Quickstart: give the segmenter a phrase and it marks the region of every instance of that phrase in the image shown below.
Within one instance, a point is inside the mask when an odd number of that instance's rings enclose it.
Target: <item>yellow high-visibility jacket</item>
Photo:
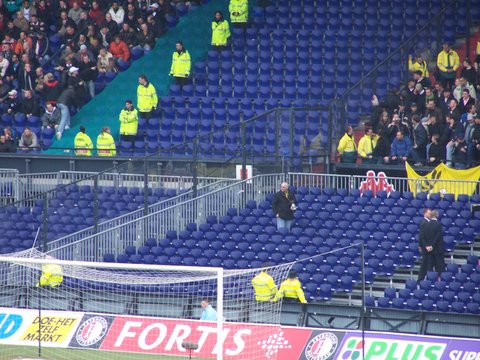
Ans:
[[[273,301],[277,301],[283,297],[287,298],[298,299],[302,303],[307,303],[300,281],[297,279],[288,279],[288,278],[281,283],[280,289],[277,293]]]
[[[248,0],[230,0],[229,9],[231,22],[234,23],[246,23],[248,19]],[[233,14],[238,14],[236,15]]]
[[[119,118],[120,124],[120,135],[136,135],[138,130],[138,111],[133,107],[131,111],[125,108],[120,112]]]
[[[267,272],[263,271],[257,275],[252,279],[252,285],[254,289],[255,293],[255,299],[258,301],[268,301],[274,298],[278,290],[273,279]]]
[[[337,149],[340,154],[342,154],[345,152],[352,152],[357,150],[357,147],[353,135],[351,138],[346,132],[343,137],[340,140]]]
[[[411,61],[413,60],[411,59],[409,59],[408,64],[409,71],[413,73],[417,71],[418,70],[422,71],[422,76],[425,77],[429,77],[428,66],[427,68],[427,63],[425,60],[421,63]]]
[[[185,78],[189,77],[191,68],[191,61],[190,56],[187,50],[180,51],[182,52],[175,51],[172,56],[172,63],[170,73],[171,76],[177,77],[181,77]]]
[[[158,98],[154,87],[150,82],[146,87],[140,84],[137,88],[137,105],[138,111],[143,112],[148,112],[152,111],[152,109],[156,107],[158,102]]]
[[[437,59],[437,66],[441,72],[446,72],[447,70],[448,65],[455,71],[459,68],[460,62],[458,54],[453,50],[450,50],[448,53],[443,50],[438,54]]]
[[[92,156],[93,144],[89,136],[83,132],[79,132],[76,136],[74,140],[75,155],[79,156]]]
[[[110,134],[106,132],[102,132],[102,133],[98,135],[96,144],[97,152],[98,156],[112,156],[116,155],[116,147],[114,139]]]
[[[373,151],[376,146],[379,136],[375,134],[374,139],[367,135],[364,135],[359,141],[358,148],[358,152],[361,157],[365,158],[369,155],[373,153]],[[372,144],[373,142],[373,146],[372,148]]]
[[[38,286],[43,286],[56,287],[60,285],[63,281],[63,277],[62,270],[60,266],[55,264],[46,264],[42,266],[42,275],[39,282]]]
[[[223,46],[227,44],[227,41],[230,36],[230,31],[228,22],[225,20],[223,20],[218,22],[213,20],[212,25],[212,40],[211,42],[213,46]]]

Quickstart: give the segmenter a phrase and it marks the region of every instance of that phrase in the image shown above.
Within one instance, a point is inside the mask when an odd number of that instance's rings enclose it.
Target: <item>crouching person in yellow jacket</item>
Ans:
[[[54,288],[60,286],[63,281],[63,274],[61,266],[56,264],[44,264],[42,267],[42,274],[40,279],[36,286],[49,287]],[[46,259],[51,260],[55,259],[47,254]]]
[[[92,155],[93,145],[92,141],[88,135],[86,134],[86,130],[84,126],[80,126],[80,130],[75,137],[74,142],[74,150],[76,155],[79,156],[90,156]]]
[[[305,304],[307,303],[304,293],[302,289],[302,286],[299,280],[295,271],[290,271],[286,280],[283,281],[281,285],[279,290],[272,301],[275,302],[282,298],[286,301],[295,302],[299,302]]]
[[[112,156],[116,155],[116,147],[115,142],[112,136],[111,136],[109,127],[104,127],[103,126],[102,131],[98,136],[96,145],[97,151],[98,156]]]

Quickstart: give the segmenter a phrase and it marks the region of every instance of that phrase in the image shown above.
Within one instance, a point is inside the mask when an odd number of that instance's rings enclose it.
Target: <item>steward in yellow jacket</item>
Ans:
[[[301,284],[297,277],[296,273],[294,271],[290,271],[287,279],[282,282],[280,289],[274,297],[273,302],[275,302],[282,298],[287,299],[291,301],[298,301],[302,303],[307,303]]]
[[[373,153],[375,148],[379,137],[373,133],[373,129],[370,128],[365,131],[365,135],[359,140],[358,149],[358,153],[362,159],[362,163],[370,164],[375,163],[375,158],[374,160]]]
[[[93,144],[90,138],[86,133],[86,130],[84,126],[80,126],[80,130],[75,137],[74,142],[74,150],[76,155],[79,156],[92,156]]]
[[[63,281],[63,275],[61,266],[56,264],[44,264],[42,267],[42,274],[38,284],[35,286],[48,286],[52,288],[58,287]],[[46,256],[46,259],[55,259],[50,256]]]
[[[273,299],[277,293],[278,289],[272,277],[268,274],[266,269],[264,269],[252,279],[252,285],[254,289],[255,293],[255,301],[268,301]]]
[[[175,77],[176,83],[178,85],[184,85],[190,75],[191,65],[191,61],[190,56],[188,52],[184,47],[182,42],[178,41],[176,44],[176,50],[172,56],[172,61],[170,73],[169,75]]]
[[[357,155],[357,147],[354,138],[353,128],[351,126],[347,126],[346,131],[344,135],[340,140],[337,149],[340,154],[341,158],[341,162],[346,163],[355,163]]]
[[[229,24],[223,17],[222,12],[216,10],[214,19],[212,23],[212,39],[211,43],[213,47],[217,48],[219,51],[223,47],[227,45],[228,38],[230,37],[230,33]]]
[[[122,109],[119,115],[120,127],[120,135],[122,140],[128,141],[132,141],[137,133],[138,129],[138,111],[134,108],[131,100],[126,100],[124,109]]]
[[[445,89],[448,85],[451,88],[454,84],[454,80],[456,76],[456,72],[460,65],[459,56],[455,51],[451,49],[448,43],[443,43],[443,50],[438,54],[437,59],[437,65],[441,79],[444,83]]]
[[[98,135],[96,144],[97,152],[98,156],[112,156],[116,155],[116,147],[114,139],[111,135],[110,133],[110,129],[107,127],[103,127],[102,132]]]
[[[156,108],[158,102],[158,98],[154,86],[150,83],[145,75],[139,75],[139,84],[137,88],[137,107],[139,112],[145,114],[144,118],[149,118],[149,115],[154,108]]]
[[[423,59],[421,54],[415,56],[415,62],[413,62],[412,57],[413,56],[409,55],[408,62],[408,66],[410,73],[414,73],[419,70],[422,71],[422,77],[428,78],[429,76],[427,62]]]
[[[248,0],[230,0],[229,9],[231,22],[235,25],[238,24],[246,25],[246,24],[248,20]]]

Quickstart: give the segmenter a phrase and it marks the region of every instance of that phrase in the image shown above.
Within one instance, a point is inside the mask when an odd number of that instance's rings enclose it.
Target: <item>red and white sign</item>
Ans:
[[[386,175],[384,172],[380,172],[376,176],[375,171],[369,170],[366,175],[366,179],[361,182],[359,190],[363,194],[364,191],[369,190],[373,191],[373,196],[376,197],[377,192],[382,191],[386,191],[388,196],[393,191],[395,191],[393,184],[389,183]]]
[[[212,358],[219,352],[216,343],[216,323],[209,323],[197,321],[187,321],[168,319],[159,319],[116,317],[100,348],[102,350],[148,353],[152,354],[185,355],[188,351],[181,346],[184,341],[198,343],[198,349],[194,351],[195,356]],[[222,336],[224,356],[228,359],[238,359],[257,358],[260,353],[264,359],[275,358],[276,353],[281,354],[280,359],[297,359],[311,333],[310,329],[283,328],[276,326],[229,323],[224,323]]]

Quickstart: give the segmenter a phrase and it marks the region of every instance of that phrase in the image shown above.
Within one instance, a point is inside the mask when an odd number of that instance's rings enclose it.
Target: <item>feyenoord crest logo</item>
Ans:
[[[101,340],[105,335],[108,328],[108,323],[104,318],[99,316],[95,316],[87,320],[81,324],[77,331],[76,336],[76,340],[79,345],[86,347],[91,346],[95,344]]]
[[[321,333],[310,340],[305,349],[305,356],[307,360],[326,360],[332,355],[333,355],[338,345],[338,339],[336,335],[332,333]]]

